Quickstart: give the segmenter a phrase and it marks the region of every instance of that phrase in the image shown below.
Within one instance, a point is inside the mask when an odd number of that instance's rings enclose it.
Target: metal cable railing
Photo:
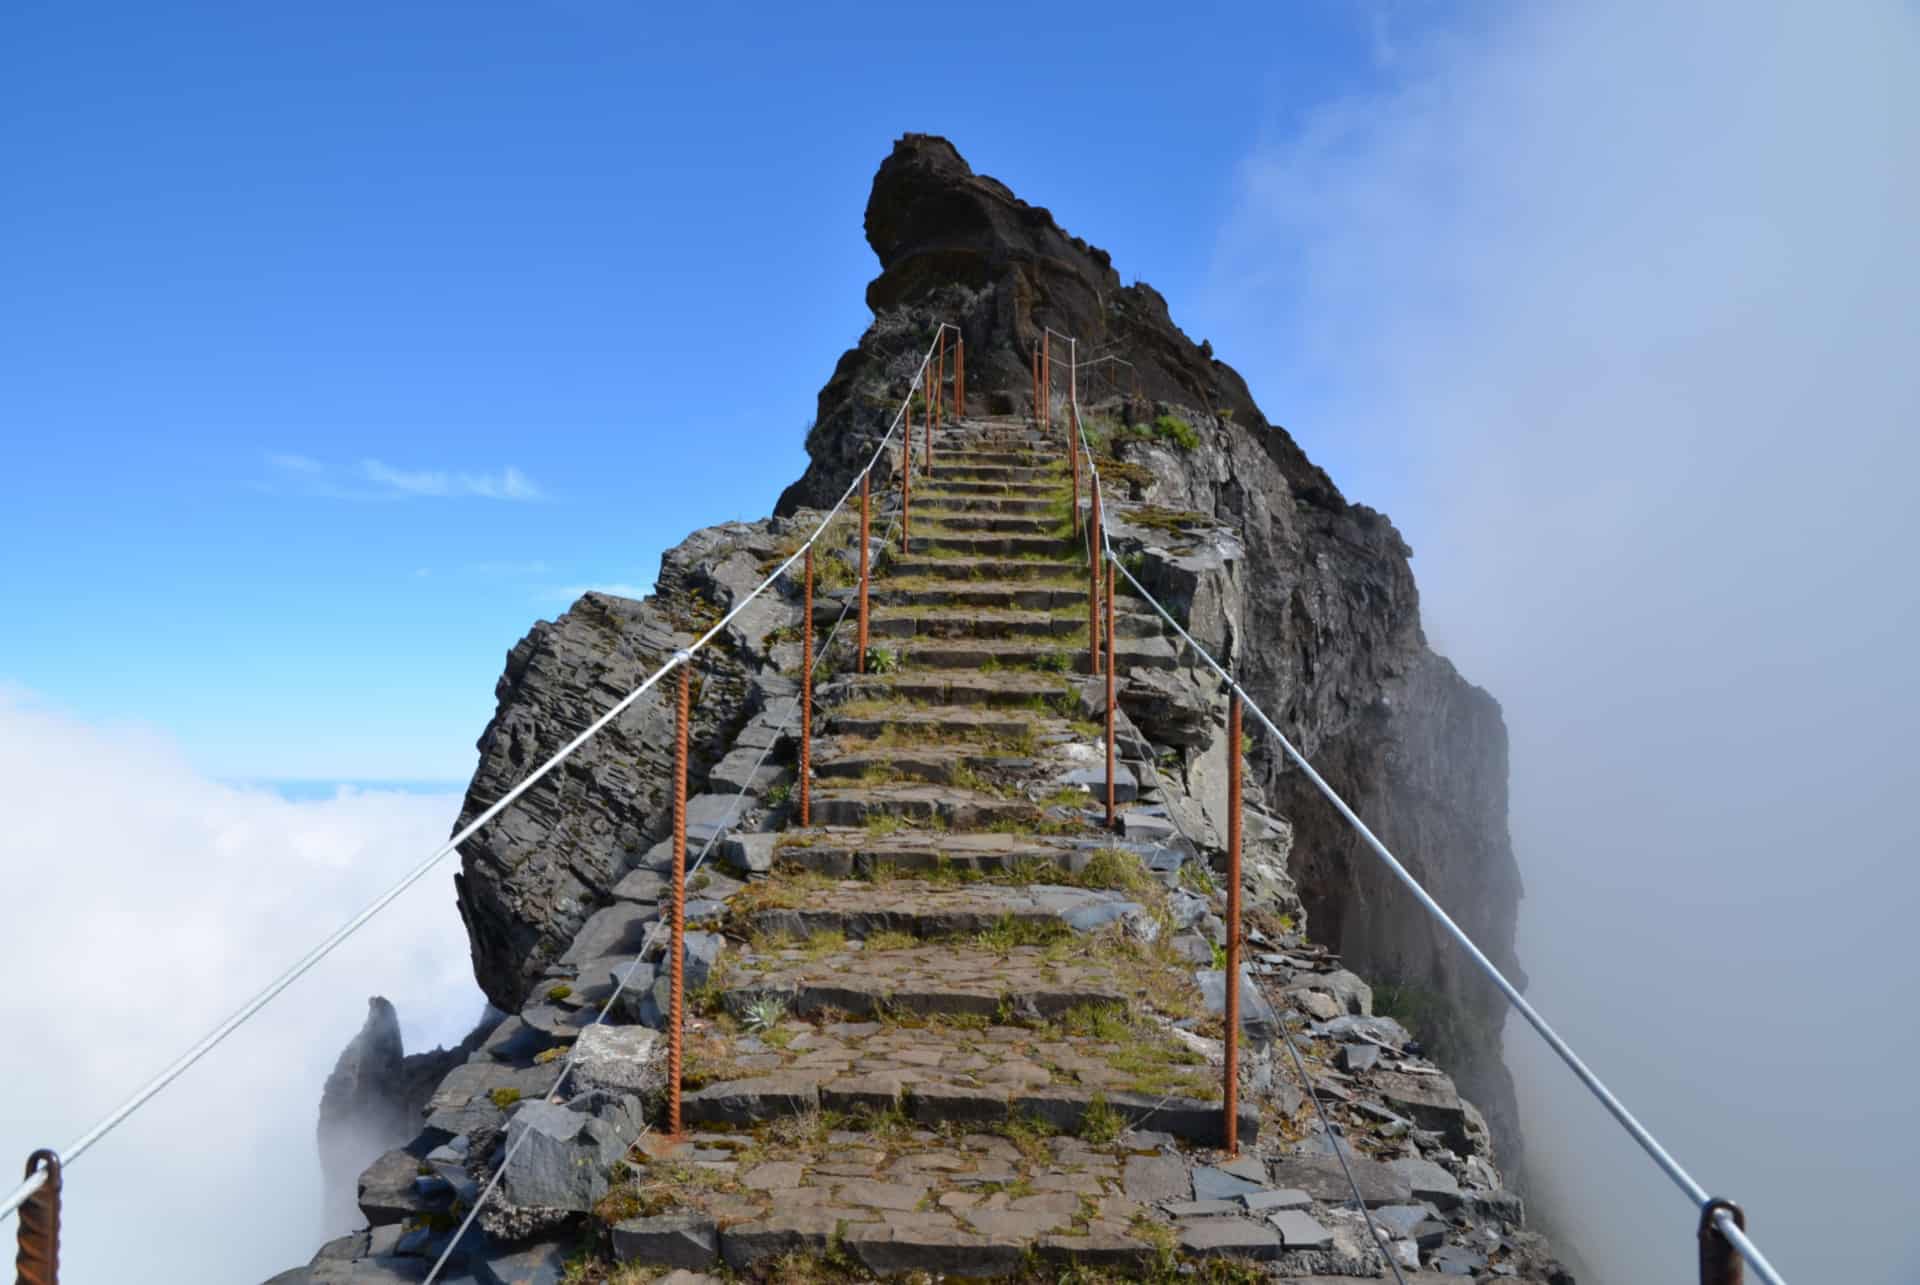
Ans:
[[[677,652],[639,684],[357,914],[341,925],[59,1153],[39,1152],[26,1177],[0,1203],[0,1218],[34,1202],[34,1230],[22,1221],[22,1253],[44,1240],[42,1202],[57,1198],[66,1169],[246,1023],[474,835],[639,700],[673,670],[687,665],[749,606],[803,558],[810,564],[814,545],[859,488],[864,512],[870,475],[902,428],[901,524],[907,523],[906,497],[910,490],[912,425],[909,416],[915,394],[925,390],[930,435],[932,410],[940,404],[942,373],[935,359],[944,357],[947,335],[961,335],[958,327],[943,320],[937,324],[901,404],[869,458],[803,543],[687,648]],[[955,393],[964,389],[963,338],[956,344]],[[865,588],[859,598],[865,618]],[[57,1227],[57,1202],[53,1210],[53,1225]]]
[[[1786,1285],[1784,1278],[1746,1234],[1744,1214],[1733,1202],[1711,1196],[1616,1096],[1314,768],[1237,680],[1190,634],[1124,564],[1112,549],[1104,522],[1101,483],[1073,390],[1077,372],[1070,366],[1069,404],[1079,449],[1087,454],[1092,498],[1092,522],[1101,557],[1226,684],[1236,702],[1250,710],[1291,761],[1352,828],[1429,915],[1434,918],[1602,1105],[1692,1202],[1698,1211],[1702,1282],[1737,1282],[1740,1269],[1726,1248],[1738,1254],[1769,1285]],[[1095,572],[1089,581],[1097,596],[1100,576]],[[1238,987],[1229,983],[1227,994],[1234,995]],[[1107,784],[1111,801],[1112,772]]]

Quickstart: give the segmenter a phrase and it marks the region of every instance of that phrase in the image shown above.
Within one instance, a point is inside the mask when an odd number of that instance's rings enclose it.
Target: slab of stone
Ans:
[[[1165,1201],[1191,1201],[1194,1195],[1193,1185],[1187,1163],[1178,1156],[1166,1155],[1137,1155],[1126,1158],[1121,1184],[1126,1196],[1143,1203],[1159,1203]]]
[[[658,918],[657,908],[643,903],[620,901],[596,911],[579,930],[568,949],[558,962],[563,967],[574,967],[600,957],[614,955],[638,955],[646,941],[648,926]]]
[[[1182,1252],[1202,1256],[1229,1256],[1268,1261],[1278,1256],[1281,1248],[1280,1234],[1268,1225],[1235,1218],[1206,1218],[1180,1224],[1178,1243]]]
[[[1454,1176],[1442,1166],[1429,1160],[1407,1158],[1388,1162],[1389,1167],[1406,1179],[1415,1199],[1429,1202],[1442,1211],[1458,1207],[1462,1200],[1462,1193]]]
[[[740,1176],[740,1184],[750,1189],[770,1191],[778,1189],[799,1187],[805,1175],[805,1165],[797,1162],[771,1162],[758,1165]]]
[[[405,1150],[395,1149],[382,1154],[360,1176],[358,1182],[358,1205],[370,1224],[376,1226],[399,1223],[416,1215],[442,1211],[452,1203],[453,1190],[443,1183],[429,1193],[419,1189],[416,1181],[420,1176],[421,1160]]]
[[[707,781],[710,788],[744,794],[757,798],[786,778],[788,773],[786,768],[771,761],[771,755],[763,756],[761,749],[749,746],[734,748],[710,770]]]
[[[569,1083],[573,1091],[597,1089],[609,1092],[650,1096],[664,1091],[666,1080],[667,1042],[662,1033],[643,1026],[616,1026],[597,1024],[584,1028],[575,1044],[575,1062]]]
[[[822,1208],[776,1213],[762,1219],[733,1224],[721,1230],[719,1236],[721,1256],[729,1268],[743,1270],[763,1261],[796,1251],[819,1251],[826,1247],[843,1221],[866,1219],[872,1211],[854,1211],[827,1206]]]
[[[998,1240],[983,1234],[930,1225],[901,1225],[890,1223],[868,1223],[847,1227],[840,1244],[865,1267],[878,1275],[914,1272],[981,1277],[1008,1275],[1018,1270],[1026,1248],[1020,1243]]]
[[[1309,1208],[1313,1202],[1311,1197],[1304,1191],[1292,1188],[1280,1189],[1265,1189],[1246,1193],[1239,1198],[1250,1212],[1267,1213],[1283,1210]]]
[[[566,1275],[567,1248],[557,1244],[546,1244],[523,1248],[510,1248],[490,1258],[470,1260],[469,1266],[478,1285],[561,1285]]]
[[[1279,1232],[1283,1246],[1288,1249],[1323,1249],[1332,1245],[1333,1235],[1308,1213],[1298,1210],[1281,1210],[1268,1215],[1267,1222]]]
[[[1361,1073],[1373,1070],[1380,1060],[1380,1049],[1375,1045],[1363,1043],[1343,1045],[1340,1050],[1339,1059],[1341,1069],[1349,1073]]]
[[[690,1123],[750,1124],[782,1116],[798,1114],[817,1108],[819,1101],[817,1082],[803,1075],[784,1073],[768,1076],[718,1083],[683,1096],[683,1121]]]
[[[1087,1267],[1124,1269],[1145,1267],[1153,1258],[1153,1247],[1129,1234],[1122,1228],[1090,1227],[1084,1235],[1060,1234],[1042,1236],[1035,1244],[1035,1252],[1044,1262],[1060,1266],[1076,1264]]]
[[[628,1219],[615,1224],[611,1230],[613,1254],[616,1262],[691,1269],[711,1267],[719,1262],[718,1235],[714,1221],[706,1215],[692,1212],[680,1212],[660,1216]]]
[[[1245,1212],[1245,1206],[1240,1201],[1225,1199],[1181,1201],[1166,1202],[1162,1207],[1168,1216],[1178,1219],[1214,1217],[1238,1217]]]
[[[1199,1201],[1232,1201],[1247,1194],[1261,1190],[1264,1184],[1239,1177],[1215,1166],[1199,1166],[1193,1172],[1193,1187],[1195,1199]]]
[[[1248,1038],[1260,1043],[1269,1042],[1278,1036],[1279,1020],[1272,1006],[1242,966],[1239,999],[1242,1030]],[[1225,1012],[1225,970],[1208,969],[1196,971],[1195,978],[1209,1011],[1218,1014]]]
[[[716,857],[737,871],[756,874],[770,872],[773,867],[778,836],[771,833],[736,833],[730,835],[716,847]]]
[[[1370,1085],[1390,1107],[1408,1118],[1418,1127],[1440,1133],[1454,1151],[1468,1152],[1471,1146],[1465,1109],[1451,1079],[1445,1075],[1417,1076],[1401,1072],[1379,1071],[1372,1076]]]
[[[1339,1157],[1328,1155],[1294,1157],[1274,1162],[1270,1171],[1274,1186],[1303,1189],[1317,1201],[1338,1205],[1351,1203],[1354,1196]],[[1411,1186],[1404,1177],[1385,1164],[1351,1155],[1346,1161],[1363,1202],[1370,1208],[1409,1202],[1412,1195]]]
[[[1255,1155],[1249,1154],[1218,1162],[1214,1167],[1225,1173],[1242,1178],[1260,1185],[1264,1185],[1267,1177],[1265,1161]]]
[[[501,1182],[502,1195],[511,1205],[586,1212],[608,1191],[610,1167],[624,1155],[629,1142],[614,1124],[583,1111],[544,1101],[529,1101],[519,1106],[508,1119],[506,1142],[511,1156]]]
[[[1389,1230],[1396,1238],[1406,1238],[1411,1236],[1415,1227],[1432,1217],[1432,1211],[1423,1205],[1404,1204],[1382,1206],[1372,1210],[1370,1216],[1374,1223]]]

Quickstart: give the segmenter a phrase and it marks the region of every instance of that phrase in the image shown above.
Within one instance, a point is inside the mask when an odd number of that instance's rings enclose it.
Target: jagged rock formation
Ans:
[[[1130,544],[1145,553],[1148,588],[1188,609],[1197,636],[1236,672],[1291,738],[1509,976],[1525,984],[1514,946],[1521,881],[1507,826],[1506,731],[1497,703],[1426,646],[1407,546],[1385,516],[1346,499],[1282,428],[1266,420],[1238,373],[1174,325],[1163,298],[1147,284],[1122,285],[1107,253],[1060,229],[1046,209],[1027,205],[996,180],[976,174],[944,138],[907,134],[880,167],[866,213],[866,233],[883,269],[867,291],[876,321],[821,391],[805,475],[781,497],[778,512],[834,500],[885,429],[902,376],[910,372],[934,320],[955,321],[965,333],[969,382],[996,411],[1023,409],[1031,403],[1028,354],[1048,325],[1133,365],[1093,367],[1082,379],[1083,404],[1138,425],[1170,412],[1197,430],[1198,445],[1186,450],[1149,435],[1116,442],[1120,458],[1106,476],[1161,524],[1135,528]],[[1445,1061],[1487,1111],[1511,1163],[1519,1163],[1520,1138],[1510,1079],[1500,1055],[1504,999],[1474,971],[1304,779],[1265,753],[1258,766],[1275,807],[1294,828],[1293,872],[1320,937],[1375,977],[1393,981],[1420,1006]]]
[[[582,1239],[614,1261],[759,1273],[780,1254],[829,1254],[863,1274],[1008,1274],[1037,1260],[1124,1274],[1175,1258],[1254,1257],[1285,1281],[1383,1273],[1387,1256],[1421,1271],[1569,1285],[1495,1167],[1515,1154],[1491,1006],[1298,777],[1257,747],[1248,791],[1246,891],[1254,944],[1242,979],[1219,968],[1229,745],[1219,687],[1137,599],[1119,609],[1118,827],[1105,830],[1104,686],[1086,670],[1085,567],[1072,536],[1060,432],[1032,422],[1026,347],[1044,323],[1111,345],[1139,366],[1139,384],[1086,390],[1114,538],[1134,571],[1249,687],[1497,957],[1509,966],[1517,880],[1504,826],[1505,744],[1497,707],[1424,646],[1406,548],[1385,518],[1351,504],[1252,403],[1240,378],[1179,332],[1150,288],[1121,286],[1106,258],[968,167],[944,140],[909,135],[880,170],[866,224],[884,271],[868,292],[877,319],[822,392],[809,469],[768,522],[709,528],[665,556],[658,595],[640,603],[592,594],[512,650],[461,825],[711,624],[797,544],[883,434],[938,315],[966,330],[971,418],[941,427],[939,463],[917,490],[914,539],[896,553],[891,459],[879,470],[872,666],[858,676],[842,635],[818,683],[812,826],[799,827],[792,798],[801,595],[794,575],[736,619],[697,663],[690,847],[714,858],[688,881],[686,1141],[640,1138],[640,1120],[657,1120],[668,965],[657,937],[670,877],[671,683],[649,694],[463,850],[458,892],[482,986],[510,1015],[410,1113],[414,1132],[361,1174],[358,1203],[369,1224],[277,1281],[404,1280],[447,1246],[453,1219],[504,1164],[497,1195],[454,1257],[477,1281],[554,1279]],[[1230,983],[1242,996],[1241,1157],[1222,1155],[1221,1012]],[[845,526],[824,538],[814,618],[822,635],[846,611],[855,545]],[[1399,1024],[1358,973],[1416,985],[1440,998]],[[1346,1151],[1375,1225],[1352,1206],[1334,1150]],[[570,1047],[581,1068],[556,1102],[543,1102]],[[1282,1029],[1294,1030],[1305,1071],[1275,1049]],[[1416,1034],[1437,1045],[1462,1087],[1431,1063]]]
[[[369,1014],[360,1032],[344,1048],[324,1085],[316,1133],[323,1177],[322,1226],[330,1235],[355,1226],[359,1212],[353,1198],[355,1179],[376,1156],[413,1138],[427,1100],[448,1071],[464,1062],[504,1015],[489,1011],[460,1046],[406,1055],[395,1007],[386,998],[377,996],[369,998]]]

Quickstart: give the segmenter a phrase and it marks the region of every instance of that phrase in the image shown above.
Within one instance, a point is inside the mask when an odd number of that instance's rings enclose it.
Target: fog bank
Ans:
[[[0,904],[0,970],[14,981],[0,993],[0,1022],[11,1035],[0,1049],[0,1154],[22,1160],[33,1147],[65,1145],[446,838],[459,796],[345,791],[329,800],[291,804],[270,793],[218,784],[195,773],[166,738],[141,728],[86,725],[0,684],[0,816],[6,817],[9,894]],[[445,876],[429,876],[69,1170],[63,1213],[63,1276],[78,1282],[137,1279],[164,1285],[260,1279],[309,1259],[323,1235],[315,1126],[323,1081],[343,1045],[359,1030],[374,993],[395,1001],[411,1051],[460,1040],[484,1004],[472,980],[464,931],[452,903],[451,866]]]
[[[1707,1187],[1745,1203],[1755,1236],[1794,1281],[1913,1282],[1920,1259],[1908,1179],[1920,1148],[1920,1112],[1909,1090],[1920,1046],[1910,1002],[1920,971],[1906,939],[1920,905],[1916,754],[1920,424],[1920,20],[1913,5],[1795,6],[1720,3],[1489,9],[1490,26],[1394,38],[1389,93],[1335,104],[1250,158],[1241,210],[1220,246],[1221,304],[1259,348],[1243,363],[1267,403],[1358,498],[1388,508],[1411,540],[1432,641],[1503,702],[1512,735],[1512,826],[1528,888],[1519,941],[1536,1003]],[[1589,1101],[1530,1031],[1513,1028],[1509,1056],[1519,1080],[1537,1209],[1602,1282],[1692,1280],[1692,1214],[1683,1198]],[[1302,325],[1262,319],[1277,292]]]

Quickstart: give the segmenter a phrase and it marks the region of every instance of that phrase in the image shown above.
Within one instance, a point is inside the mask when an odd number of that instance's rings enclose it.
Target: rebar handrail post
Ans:
[[[903,557],[909,553],[910,527],[910,502],[912,459],[911,447],[912,437],[909,402],[909,410],[902,436],[901,501],[901,553]]]
[[[941,424],[945,423],[946,330],[943,322],[938,337],[938,349],[934,370],[935,414]],[[931,451],[929,447],[928,461],[931,465]]]
[[[1105,618],[1106,640],[1106,703],[1107,713],[1106,756],[1106,826],[1110,833],[1116,828],[1116,742],[1117,704],[1116,700],[1115,573],[1109,562],[1106,573],[1106,603]]]
[[[1069,449],[1070,469],[1072,476],[1072,505],[1071,516],[1073,532],[1077,535],[1084,527],[1080,512],[1079,459],[1079,448],[1080,428],[1076,408],[1071,411],[1073,421],[1072,430],[1069,436]]]
[[[1101,506],[1099,489],[1091,474],[1091,461],[1089,484],[1092,492],[1088,546],[1089,568],[1089,675],[1099,676],[1101,660],[1100,631]]]
[[[965,379],[964,356],[964,333],[956,332],[955,394],[955,413],[956,419],[965,417]]]
[[[669,951],[670,957],[670,1011],[668,1019],[668,1136],[678,1138],[682,1131],[681,1113],[683,1052],[686,854],[689,733],[691,701],[691,660],[681,663],[678,679],[674,789],[673,862]]]
[[[1230,1156],[1237,1153],[1237,1115],[1240,991],[1242,818],[1242,705],[1237,695],[1229,692],[1227,743],[1228,761],[1228,848],[1224,1012],[1225,1023],[1223,1085],[1225,1149]]]
[[[1717,1226],[1717,1215],[1723,1211],[1728,1213],[1739,1230],[1744,1233],[1746,1225],[1745,1215],[1738,1205],[1723,1199],[1712,1199],[1703,1207],[1698,1233],[1700,1285],[1744,1285],[1744,1261]]]
[[[799,820],[802,827],[810,826],[810,788],[814,611],[814,590],[815,584],[813,548],[808,546],[804,561],[803,620],[803,652],[801,660],[800,683],[801,729],[799,751]]]
[[[861,490],[858,609],[856,643],[856,672],[865,674],[869,631],[870,537],[870,477],[868,473],[862,473]]]
[[[25,1176],[30,1178],[44,1165],[45,1181],[19,1208],[16,1263],[17,1285],[57,1285],[61,1189],[61,1167],[58,1155],[48,1148],[32,1152],[26,1163]]]
[[[1040,368],[1039,361],[1039,347],[1035,344],[1030,353],[1030,360],[1032,395],[1032,415],[1036,432],[1041,426]]]
[[[1051,393],[1052,387],[1050,357],[1050,334],[1043,328],[1040,355],[1040,382],[1043,399],[1043,417],[1042,424],[1043,428],[1051,428]]]

